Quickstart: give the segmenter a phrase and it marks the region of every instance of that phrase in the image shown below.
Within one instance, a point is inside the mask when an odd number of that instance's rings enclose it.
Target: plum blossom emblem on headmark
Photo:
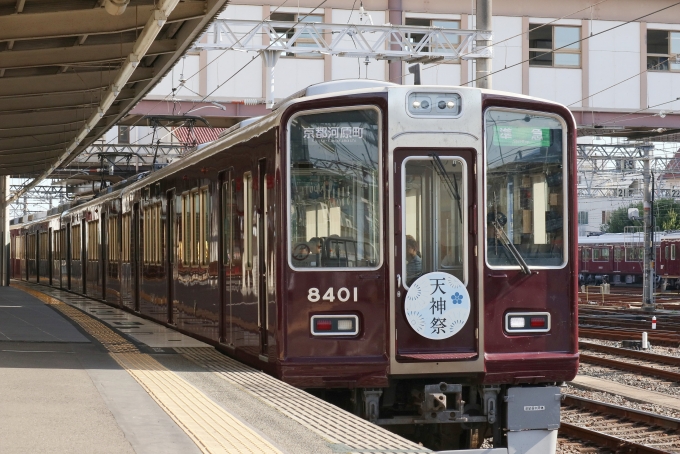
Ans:
[[[471,304],[469,295],[465,286],[458,278],[447,273],[439,272],[433,272],[424,275],[417,279],[410,287],[406,296],[405,311],[408,322],[417,333],[426,338],[434,340],[440,340],[448,338],[459,332],[469,319]]]

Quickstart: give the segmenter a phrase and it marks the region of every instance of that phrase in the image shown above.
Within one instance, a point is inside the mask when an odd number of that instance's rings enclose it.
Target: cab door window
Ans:
[[[467,225],[465,188],[466,184],[465,162],[461,158],[433,156],[429,157],[415,157],[406,159],[403,168],[402,220],[404,236],[402,237],[403,269],[407,287],[423,274],[436,271],[452,274],[465,283],[467,279],[466,255],[467,251],[465,242]]]

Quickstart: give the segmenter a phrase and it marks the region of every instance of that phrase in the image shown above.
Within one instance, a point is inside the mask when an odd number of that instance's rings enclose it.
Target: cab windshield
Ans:
[[[377,109],[363,108],[354,110],[342,110],[298,115],[291,120],[289,131],[290,175],[289,185],[290,203],[290,264],[296,268],[375,268],[379,266],[381,254],[380,247],[381,212],[380,201],[380,164],[379,145],[380,139],[379,116]]]
[[[532,112],[516,112],[501,110],[488,110],[485,121],[486,147],[486,212],[487,262],[491,266],[520,268],[562,266],[566,259],[564,243],[565,233],[566,180],[565,155],[563,140],[563,124],[557,118]]]

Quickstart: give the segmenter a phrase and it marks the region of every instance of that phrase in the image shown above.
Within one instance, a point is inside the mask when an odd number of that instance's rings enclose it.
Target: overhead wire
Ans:
[[[237,70],[228,78],[215,87],[211,92],[204,96],[202,98],[199,102],[203,102],[216,91],[231,80],[253,62],[257,57],[262,55],[264,51],[268,50],[290,31],[294,29],[295,25],[282,33],[264,49],[257,52],[257,55],[254,56]],[[223,52],[210,62],[209,62],[187,79],[187,81],[198,74],[227,51],[233,49],[233,45],[229,48],[224,50]],[[323,0],[318,5],[313,8],[301,18],[298,17],[298,22],[301,22],[322,6],[324,4],[329,0]],[[285,4],[287,1],[277,7],[274,11],[269,14],[268,18]],[[264,19],[256,26],[251,29],[251,32],[266,20]],[[165,101],[170,94],[167,94],[164,99],[158,102]],[[137,140],[136,142],[149,136],[150,134],[147,135]],[[240,42],[240,38],[237,42]]]
[[[623,22],[609,28],[582,38],[546,52],[539,54],[506,67],[492,72],[481,78],[476,78],[461,85],[467,85],[483,78],[493,75],[522,64],[566,48],[594,37],[621,27],[628,24],[669,9],[680,4],[680,1],[672,4],[636,18]]]
[[[606,2],[610,0],[600,0],[600,1],[579,10],[540,25],[532,30],[528,30],[499,41],[494,42],[491,44],[474,50],[475,53],[494,47],[499,44],[504,43],[513,39],[524,35],[528,33],[553,24],[557,22],[594,7]],[[422,71],[436,67],[443,64],[443,62],[438,62],[423,68]],[[473,53],[473,52],[469,52],[459,56],[460,59]],[[399,78],[403,79],[409,75],[403,75]],[[389,80],[399,79],[397,78],[393,78]]]

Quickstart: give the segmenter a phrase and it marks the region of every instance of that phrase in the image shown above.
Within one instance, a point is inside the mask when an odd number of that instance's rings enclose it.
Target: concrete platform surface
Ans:
[[[398,436],[217,352],[213,347],[121,310],[81,296],[32,284],[13,282],[14,288],[0,287],[0,304],[19,305],[18,301],[31,301],[34,311],[50,318],[44,329],[53,335],[42,338],[38,328],[34,335],[40,342],[0,341],[0,426],[4,429],[0,441],[0,453],[44,452],[49,453],[83,452],[94,453],[296,453],[382,453],[423,454],[431,451]],[[79,334],[85,342],[63,342],[76,337],[72,332]],[[25,323],[29,330],[34,324],[30,318]],[[52,330],[52,323],[60,326],[60,331]]]
[[[12,287],[1,287],[0,296],[0,341],[41,342],[91,342],[82,333],[55,311],[38,299]]]

